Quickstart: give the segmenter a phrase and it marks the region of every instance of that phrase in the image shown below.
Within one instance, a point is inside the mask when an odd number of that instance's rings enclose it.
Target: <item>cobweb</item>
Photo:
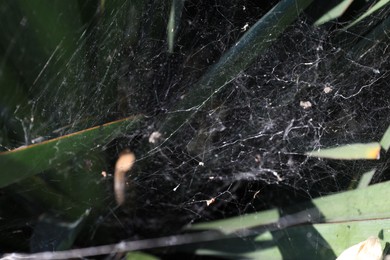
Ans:
[[[87,29],[93,21],[86,21],[74,41],[76,48],[63,65],[60,57],[68,52],[64,42],[59,42],[46,61],[36,61],[26,53],[21,53],[21,58],[29,57],[35,65],[28,74],[31,97],[28,104],[6,114],[20,129],[24,139],[3,145],[3,150],[70,133],[131,115],[144,114],[149,118],[140,130],[125,134],[104,146],[107,159],[107,172],[112,173],[117,153],[128,147],[137,155],[137,162],[129,178],[126,205],[118,209],[113,199],[112,178],[103,179],[107,186],[107,211],[92,228],[91,241],[103,226],[118,229],[118,236],[112,240],[145,238],[177,233],[185,225],[196,222],[230,217],[280,206],[284,206],[347,189],[351,182],[372,165],[367,162],[322,160],[305,156],[306,151],[344,144],[379,140],[388,125],[390,112],[389,87],[389,57],[388,44],[381,43],[363,53],[350,52],[351,47],[357,42],[343,41],[342,23],[331,23],[325,26],[313,27],[314,18],[305,13],[262,55],[248,68],[233,79],[218,93],[212,97],[209,105],[196,108],[196,113],[170,137],[162,135],[156,144],[149,142],[150,135],[159,130],[162,117],[178,112],[171,108],[187,94],[203,74],[264,14],[275,4],[271,1],[266,4],[255,1],[186,1],[173,54],[167,53],[166,39],[151,35],[147,25],[152,22],[148,16],[140,18],[144,25],[138,34],[139,40],[129,48],[126,29],[117,24],[115,17],[129,14],[128,10],[120,8],[109,14],[114,17],[105,32],[99,28],[91,31]],[[379,169],[373,180],[377,183],[387,178],[385,170],[386,160],[381,159]],[[29,110],[31,117],[18,119],[17,112],[23,109]],[[9,49],[21,48],[20,38],[15,36],[16,45],[9,39]],[[95,51],[104,53],[104,59],[97,61],[92,58]],[[19,31],[32,30],[26,25],[20,22]],[[370,22],[375,23],[387,12],[371,18]],[[36,118],[45,118],[45,124],[35,125]],[[146,12],[152,12],[156,6],[149,2]],[[12,6],[3,6],[6,11],[13,11]],[[85,54],[84,58],[76,61],[75,57]],[[170,6],[163,4],[161,8],[166,11]],[[6,63],[7,57],[3,56],[0,63]],[[359,33],[351,29],[351,34]]]

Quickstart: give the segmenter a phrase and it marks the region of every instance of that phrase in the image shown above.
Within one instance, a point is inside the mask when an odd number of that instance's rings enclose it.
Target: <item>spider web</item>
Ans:
[[[18,125],[25,139],[17,142],[1,142],[4,150],[70,133],[115,119],[137,114],[148,115],[143,127],[134,133],[123,133],[122,137],[106,144],[104,148],[107,158],[105,170],[112,174],[115,161],[119,152],[128,147],[137,155],[137,162],[129,178],[126,205],[120,208],[116,207],[112,192],[112,178],[101,179],[106,183],[108,208],[92,228],[91,241],[104,226],[118,230],[118,236],[112,240],[145,238],[177,233],[185,225],[196,222],[224,218],[291,204],[347,189],[351,182],[372,165],[367,162],[321,160],[304,156],[305,151],[344,144],[379,140],[389,123],[390,103],[388,96],[389,68],[388,44],[383,41],[373,48],[358,53],[350,51],[357,42],[348,42],[341,22],[319,27],[312,27],[314,19],[308,10],[252,64],[224,86],[220,92],[211,96],[208,104],[194,109],[193,116],[175,132],[174,136],[163,136],[155,143],[149,141],[150,136],[159,130],[162,117],[178,112],[171,108],[186,96],[202,75],[263,15],[275,4],[250,1],[185,1],[174,53],[167,53],[165,39],[152,34],[148,28],[155,23],[147,14],[158,8],[168,11],[168,4],[157,5],[150,3],[146,5],[145,16],[138,19],[142,24],[138,39],[129,47],[129,31],[115,20],[124,15],[131,15],[131,10],[118,8],[110,14],[113,18],[105,31],[87,29],[94,21],[87,20],[74,39],[75,49],[64,65],[59,58],[67,53],[65,42],[60,41],[45,61],[38,60],[26,53],[21,53],[21,58],[29,57],[35,66],[26,73],[31,97],[27,106],[19,105],[15,111],[4,111],[14,125]],[[22,50],[22,38],[15,34],[7,43],[10,50]],[[386,180],[385,160],[381,160],[384,168],[376,173],[374,182]],[[19,34],[31,30],[27,20],[18,26]],[[376,23],[389,12],[386,10],[371,18],[370,23]],[[92,60],[95,51],[104,53],[104,60]],[[29,111],[30,117],[20,118],[16,115],[23,109]],[[46,118],[45,124],[34,125],[35,118]],[[4,5],[2,10],[14,12],[12,5]],[[80,61],[74,58],[84,53],[86,57]],[[2,65],[8,61],[5,54],[1,59]],[[350,29],[349,34],[358,34],[357,29]],[[107,90],[107,86],[115,86],[114,90]],[[109,91],[118,91],[117,96]],[[358,39],[371,40],[362,36]]]

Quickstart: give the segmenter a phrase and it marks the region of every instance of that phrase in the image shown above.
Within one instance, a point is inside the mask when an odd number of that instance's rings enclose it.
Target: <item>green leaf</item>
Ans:
[[[376,169],[373,169],[363,174],[360,179],[357,188],[359,189],[368,187],[376,171]]]
[[[69,90],[65,93],[69,95],[74,84],[60,84],[63,80],[62,76],[67,75],[71,61],[81,59],[84,55],[73,55],[78,52],[79,44],[78,40],[81,34],[79,30],[82,25],[79,13],[78,2],[75,0],[65,1],[57,0],[51,1],[49,6],[45,1],[27,1],[20,0],[10,2],[6,12],[1,12],[2,20],[9,26],[3,26],[0,30],[3,39],[0,44],[7,51],[6,55],[9,63],[15,65],[14,69],[20,73],[21,83],[24,85],[25,89],[32,88],[30,97],[38,94],[42,91],[47,91],[52,99],[58,91],[58,87],[48,88],[48,84],[52,86],[57,84],[63,88]],[[50,81],[46,78],[45,75],[50,75]]]
[[[388,42],[388,38],[386,33],[390,28],[390,17],[384,17],[379,24],[371,23],[374,24],[373,28],[369,27],[368,33],[362,35],[358,42],[350,46],[350,50],[349,55],[354,59],[360,59],[367,55],[371,49],[379,48],[382,44],[383,45],[387,46]],[[376,74],[382,73],[379,69],[373,67],[372,71]],[[361,27],[367,27],[367,25],[363,26]]]
[[[82,201],[75,201],[68,197],[64,194],[51,186],[41,178],[33,175],[32,177],[21,180],[14,184],[9,186],[4,189],[8,194],[12,194],[12,200],[22,208],[27,211],[30,210],[35,214],[42,214],[42,212],[53,212],[57,214],[61,214],[61,216],[71,221],[75,220],[89,208],[93,206],[91,202],[87,204]],[[97,194],[89,194],[93,196]]]
[[[266,255],[275,256],[271,259],[335,259],[335,256],[339,256],[345,249],[364,240],[373,235],[384,234],[383,239],[380,241],[383,249],[390,236],[382,230],[388,230],[390,227],[390,219],[374,220],[353,221],[340,223],[332,223],[309,225],[298,226],[272,232],[267,232],[254,238],[254,242],[257,248],[249,252],[240,254],[235,256],[241,258],[248,257],[252,259],[260,259]],[[271,237],[271,239],[264,239],[267,237]]]
[[[317,151],[307,152],[305,154],[312,157],[326,158],[330,159],[349,160],[369,159],[374,160],[379,159],[381,146],[376,141],[371,143],[359,143],[340,146],[334,148],[330,148],[322,149]]]
[[[48,5],[45,1],[23,1],[18,0],[7,3],[3,3],[0,12],[3,25],[0,29],[2,40],[0,44],[0,56],[4,59],[0,74],[1,95],[0,102],[3,110],[2,116],[6,115],[6,118],[1,118],[0,127],[4,129],[0,137],[1,144],[9,148],[13,148],[29,137],[29,133],[23,132],[21,122],[25,123],[33,118],[34,124],[47,130],[44,124],[46,115],[40,105],[47,99],[49,104],[57,103],[54,99],[54,92],[58,94],[60,85],[64,90],[69,84],[61,84],[65,80],[58,75],[68,74],[70,70],[67,66],[70,60],[80,58],[84,55],[73,55],[78,46],[77,37],[80,32],[81,23],[78,17],[78,8],[77,1],[71,0],[66,2],[55,0]],[[44,97],[38,98],[43,92],[52,94]],[[66,91],[65,96],[70,96],[72,91]],[[50,80],[44,76],[51,74]],[[41,113],[34,113],[37,109]],[[39,99],[39,102],[34,102]]]
[[[126,254],[126,259],[129,260],[157,260],[161,258],[159,258],[154,256],[143,252],[130,252]]]
[[[191,90],[172,110],[177,112],[164,119],[163,124],[160,128],[160,132],[166,134],[172,134],[194,114],[201,107],[211,100],[212,96],[221,91],[238,74],[249,66],[259,55],[263,54],[272,43],[298,18],[300,14],[313,0],[282,0],[265,15],[260,19],[221,57],[219,61],[210,68],[202,77]]]
[[[124,132],[134,130],[141,117],[130,117],[124,119],[91,128],[47,141],[41,143],[19,148],[8,152],[0,153],[0,164],[3,170],[0,176],[0,187],[3,187],[22,179],[36,174],[53,167],[77,156],[79,153],[86,152],[96,149],[117,137]]]
[[[17,72],[5,63],[0,71],[0,84],[1,88],[0,105],[2,113],[0,115],[0,145],[6,148],[11,148],[15,147],[17,142],[26,141],[22,126],[19,120],[24,118],[30,116],[29,111],[28,99],[27,94],[21,85],[18,81]]]
[[[314,25],[318,26],[335,19],[339,17],[346,11],[348,7],[352,4],[353,0],[345,0],[341,2],[333,8],[318,19],[314,24]]]
[[[390,2],[390,0],[380,0],[373,6],[364,13],[362,15],[347,26],[343,29],[346,30],[358,23],[365,18],[378,10],[383,7]]]
[[[388,232],[383,231],[390,229],[390,206],[385,199],[390,188],[390,182],[385,182],[368,187],[314,199],[310,202],[295,206],[285,210],[270,210],[222,220],[196,224],[189,227],[190,230],[216,230],[226,235],[224,239],[220,238],[213,241],[209,241],[201,247],[197,245],[187,245],[182,248],[187,251],[194,251],[199,254],[216,255],[235,259],[247,257],[253,259],[266,258],[270,256],[274,259],[312,259],[316,256],[320,259],[333,259],[347,248],[364,240],[373,235],[381,238],[382,248],[390,238]],[[293,209],[305,209],[292,214],[282,215],[277,212],[289,212]]]
[[[173,53],[175,37],[178,29],[184,3],[185,0],[172,0],[171,4],[171,8],[167,27],[167,32],[168,52]]]
[[[67,52],[65,57],[61,56],[60,59],[67,61],[77,48],[78,43],[74,38],[78,34],[77,29],[82,26],[80,18],[79,9],[77,0],[72,0],[64,2],[60,0],[53,0],[49,6],[46,1],[28,1],[18,0],[17,2],[19,7],[28,20],[28,25],[35,29],[33,34],[29,35],[37,41],[37,46],[28,45],[34,48],[41,48],[49,54],[61,43],[61,47]]]
[[[381,145],[383,149],[387,152],[390,146],[390,126],[389,126],[383,136],[380,142]]]
[[[272,209],[253,214],[248,214],[221,220],[218,220],[209,222],[197,223],[188,227],[188,229],[193,230],[200,230],[215,229],[226,234],[230,234],[239,230],[247,228],[251,228],[259,226],[266,225],[276,222],[279,219],[280,215],[279,211],[276,209]]]
[[[307,224],[269,231],[258,232],[258,235],[228,237],[215,240],[204,243],[200,246],[196,243],[179,247],[179,249],[188,252],[193,252],[199,255],[217,256],[232,259],[334,259],[338,256],[346,249],[353,245],[365,240],[371,236],[379,236],[382,248],[384,248],[386,243],[390,238],[389,232],[383,232],[390,228],[390,219],[380,219],[376,220],[365,220],[315,224]]]
[[[18,205],[26,210],[30,209],[36,214],[40,214],[43,212],[52,212],[60,215],[68,220],[73,221],[76,219],[88,209],[93,209],[95,213],[105,208],[106,204],[107,192],[105,184],[102,180],[101,171],[106,168],[105,161],[100,158],[101,154],[98,150],[93,153],[90,152],[74,158],[65,163],[61,163],[61,167],[54,169],[47,170],[39,175],[35,175],[21,180],[4,188],[4,191],[13,196],[13,199]]]
[[[308,203],[304,203],[293,207],[299,209],[306,209],[291,215],[281,216],[280,210],[274,209],[262,212],[244,215],[227,219],[220,220],[195,224],[188,228],[192,230],[201,230],[210,229],[217,230],[226,234],[230,234],[241,230],[272,225],[275,227],[281,228],[301,223],[312,222],[310,223],[321,222],[335,222],[376,219],[381,218],[390,218],[390,204],[385,202],[382,198],[386,198],[390,187],[390,182],[383,182],[385,183],[375,184],[363,189],[357,189],[344,192],[315,199]],[[291,207],[285,212],[291,212]]]

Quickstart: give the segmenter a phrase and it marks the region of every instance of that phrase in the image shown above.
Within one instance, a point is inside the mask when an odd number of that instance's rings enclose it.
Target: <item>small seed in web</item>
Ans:
[[[180,183],[174,188],[173,189],[174,192],[179,188],[180,184]]]
[[[333,89],[329,86],[325,86],[323,90],[324,92],[324,93],[328,94],[328,93],[332,92]]]
[[[149,143],[155,144],[156,143],[160,140],[158,139],[161,139],[162,135],[160,132],[156,131],[152,133],[151,134],[149,137]]]
[[[206,200],[206,205],[208,206],[215,202],[215,198],[210,198],[212,199]]]
[[[312,107],[312,105],[310,101],[300,101],[300,106],[304,109],[308,109]]]
[[[249,25],[247,22],[241,29],[242,31],[246,31],[249,27]]]
[[[261,164],[262,160],[261,159],[261,155],[260,154],[256,154],[255,156],[255,160],[256,164]]]
[[[122,205],[124,203],[125,199],[126,176],[126,174],[132,167],[135,161],[135,155],[130,150],[126,149],[120,153],[115,165],[114,182],[114,190],[116,201],[118,205]]]

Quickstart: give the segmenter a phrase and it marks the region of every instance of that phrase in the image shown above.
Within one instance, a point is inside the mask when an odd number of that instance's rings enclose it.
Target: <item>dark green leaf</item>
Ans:
[[[245,229],[268,225],[275,223],[279,223],[278,227],[287,226],[299,223],[312,222],[342,222],[358,220],[369,220],[373,218],[377,219],[382,218],[390,218],[390,205],[383,203],[383,199],[387,196],[388,190],[390,187],[390,182],[375,184],[363,189],[358,189],[319,198],[312,200],[309,204],[297,205],[296,208],[306,208],[308,209],[291,215],[281,216],[279,210],[275,209],[262,212],[245,215],[222,220],[195,224],[189,228],[193,230],[215,229],[227,234],[240,230]]]
[[[85,153],[94,149],[99,149],[100,146],[115,138],[124,132],[134,130],[141,117],[132,117],[116,121],[88,129],[44,142],[20,148],[7,152],[0,153],[0,164],[4,170],[0,177],[0,187],[6,186],[26,177],[34,175],[48,169],[52,168],[61,163],[73,158],[83,152]]]
[[[244,70],[260,55],[264,53],[267,49],[278,37],[287,28],[298,18],[300,14],[313,0],[284,0],[279,3],[260,19],[222,56],[218,62],[211,67],[185,97],[177,105],[173,110],[178,111],[163,121],[161,132],[171,134],[190,118],[199,108],[203,106],[217,93],[227,86],[232,79],[239,73]]]
[[[73,222],[65,222],[57,218],[45,215],[41,216],[36,226],[35,226],[33,235],[32,235],[30,243],[32,252],[51,251],[65,250],[70,249],[73,243],[85,222],[85,220],[89,214],[89,209],[84,214],[79,217],[80,218]]]
[[[365,18],[375,12],[382,8],[387,4],[390,2],[389,0],[381,0],[376,3],[376,4],[371,7],[359,17],[343,29],[345,29],[345,30],[353,26],[358,23]]]

